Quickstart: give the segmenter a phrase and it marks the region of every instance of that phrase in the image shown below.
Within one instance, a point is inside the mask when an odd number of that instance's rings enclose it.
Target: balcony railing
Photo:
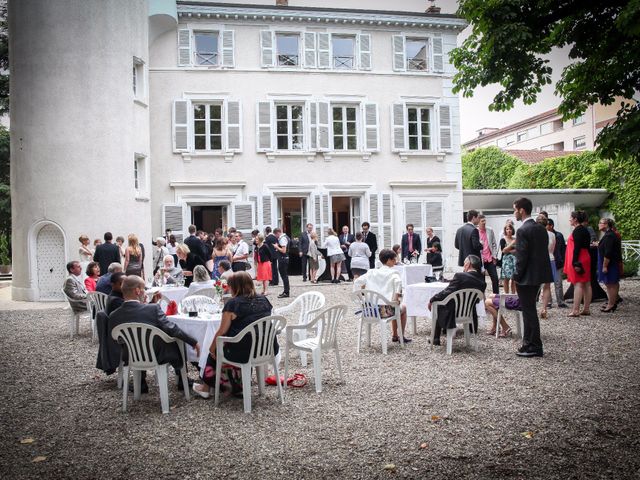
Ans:
[[[422,59],[408,59],[407,62],[407,69],[410,70],[425,70],[427,69],[427,65],[426,60]]]
[[[299,55],[282,54],[278,54],[278,65],[281,66],[298,66],[299,64]]]
[[[218,52],[196,52],[195,54],[196,64],[199,65],[216,66],[218,63]]]
[[[354,69],[354,56],[333,56],[333,64],[335,69]]]

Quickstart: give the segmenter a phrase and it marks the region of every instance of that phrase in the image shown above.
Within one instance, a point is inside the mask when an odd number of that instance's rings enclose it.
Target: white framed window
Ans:
[[[146,155],[139,153],[134,153],[133,172],[133,180],[136,198],[148,198],[148,172],[147,159]]]
[[[392,35],[393,59],[393,71],[419,72],[444,72],[444,59],[445,61],[443,38],[441,34],[435,34],[431,36],[419,37],[400,35]]]
[[[585,136],[581,136],[573,139],[573,149],[576,150],[581,150],[586,148],[586,138]]]
[[[277,66],[284,67],[296,67],[300,66],[300,33],[283,33],[277,32],[275,36],[277,41],[275,42],[276,52]]]
[[[352,70],[356,68],[356,58],[355,54],[356,48],[356,39],[355,35],[342,35],[334,34],[331,36],[332,56],[332,68],[340,70]]]
[[[185,99],[174,100],[172,115],[172,130],[173,152],[178,153],[186,153],[215,154],[213,155],[242,152],[242,112],[241,103],[237,100],[225,97],[187,94]]]
[[[527,139],[530,139],[538,137],[540,132],[539,128],[535,127],[532,127],[527,130]]]
[[[517,142],[521,142],[526,140],[528,139],[528,135],[527,131],[522,131],[517,133]]]
[[[499,148],[503,148],[507,146],[507,139],[506,137],[502,137],[497,140],[497,145]]]
[[[581,124],[585,123],[585,119],[584,114],[578,117],[573,119],[572,122],[573,126],[581,125]]]
[[[282,151],[304,150],[304,130],[305,126],[304,119],[304,104],[293,103],[275,103],[276,121],[276,149]]]
[[[516,135],[514,134],[512,134],[506,137],[506,146],[516,143]]]
[[[215,31],[196,31],[193,32],[193,41],[194,45],[193,52],[193,64],[199,66],[218,66],[219,62],[219,32]]]
[[[332,130],[333,150],[338,151],[358,151],[358,115],[359,107],[355,105],[331,105],[332,115]]]
[[[188,25],[178,29],[178,65],[182,67],[225,68],[233,68],[235,64],[234,43],[234,31],[221,28],[223,27],[206,29],[202,28],[193,28]]]
[[[406,69],[411,70],[426,71],[428,68],[428,38],[409,38],[411,37],[405,39],[405,49]]]
[[[223,107],[222,103],[192,103],[193,115],[193,145],[195,151],[223,151]]]
[[[540,125],[540,135],[544,135],[550,133],[560,130],[563,128],[561,120],[554,120],[552,121],[546,122]]]
[[[439,151],[450,150],[452,146],[452,117],[451,106],[446,104],[419,104],[398,102],[393,104],[392,109],[392,151],[401,153],[409,151],[434,153]]]
[[[137,57],[133,57],[132,74],[132,79],[133,95],[135,100],[144,100],[146,96],[146,88],[145,65],[141,59]]]
[[[431,129],[432,123],[432,107],[424,106],[407,106],[407,122],[408,150],[418,150],[427,151],[432,149],[432,133]]]

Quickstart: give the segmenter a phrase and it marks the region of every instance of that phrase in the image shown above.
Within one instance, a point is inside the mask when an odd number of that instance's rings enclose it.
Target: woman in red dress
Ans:
[[[580,315],[590,315],[590,305],[592,296],[591,281],[591,259],[589,250],[590,246],[590,235],[587,229],[582,224],[587,218],[585,212],[581,211],[573,211],[570,217],[570,225],[575,228],[567,240],[567,244],[564,268],[568,281],[573,284],[574,288],[573,308],[568,317],[577,317]],[[580,304],[584,300],[584,308],[580,312]]]
[[[90,262],[87,267],[86,272],[86,278],[84,279],[85,287],[88,292],[96,291],[96,287],[97,281],[100,275],[100,265],[96,262]]]
[[[270,251],[267,245],[264,244],[264,235],[260,233],[256,236],[257,244],[257,257],[256,280],[263,283],[262,295],[267,295],[267,284],[272,280],[271,257]]]

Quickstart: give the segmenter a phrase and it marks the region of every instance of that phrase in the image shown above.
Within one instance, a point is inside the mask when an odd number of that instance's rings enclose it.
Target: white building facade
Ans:
[[[462,200],[458,96],[451,93],[454,70],[447,57],[465,23],[453,15],[320,8],[320,2],[305,8],[167,1],[89,2],[65,0],[50,7],[43,1],[14,2],[28,5],[13,17],[14,53],[24,34],[19,31],[30,15],[53,14],[41,11],[73,9],[96,22],[115,4],[125,28],[145,35],[140,48],[123,48],[114,64],[100,64],[102,79],[95,84],[98,105],[112,96],[127,99],[98,132],[88,122],[95,109],[80,114],[72,84],[81,81],[71,65],[66,65],[58,101],[90,131],[66,144],[57,161],[66,170],[47,173],[56,179],[68,175],[67,158],[73,158],[94,169],[107,158],[117,169],[117,175],[99,178],[100,194],[95,202],[87,201],[87,181],[73,184],[89,215],[68,207],[51,211],[37,206],[67,195],[66,186],[31,176],[34,189],[19,203],[20,166],[14,196],[14,298],[44,299],[38,284],[41,267],[22,268],[21,255],[33,255],[34,262],[46,269],[46,253],[38,254],[39,231],[51,221],[60,232],[65,258],[75,258],[77,235],[135,231],[147,243],[168,228],[182,236],[191,222],[207,231],[234,225],[248,235],[253,228],[280,225],[294,237],[308,221],[315,225],[322,240],[329,227],[359,229],[362,221],[369,221],[383,248],[398,242],[407,222],[415,225],[417,232],[431,225],[446,245],[453,245],[453,236],[462,219]],[[31,128],[29,122],[13,113],[16,99],[12,90],[12,152],[19,148],[16,132]],[[36,169],[42,160],[39,154],[22,152],[21,165]],[[65,34],[47,23],[52,39]],[[129,74],[110,75],[115,63]],[[103,203],[97,201],[113,194],[117,200]],[[36,72],[39,88],[46,78]],[[29,65],[39,59],[20,58]],[[76,45],[78,55],[88,44]],[[453,246],[445,255],[454,258]],[[52,196],[58,187],[61,197]]]

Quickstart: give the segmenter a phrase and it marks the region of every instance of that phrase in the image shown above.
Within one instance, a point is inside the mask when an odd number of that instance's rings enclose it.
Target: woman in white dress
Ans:
[[[369,257],[371,256],[371,252],[369,246],[363,242],[363,236],[361,232],[357,232],[355,235],[355,242],[350,245],[348,254],[351,258],[351,270],[355,279],[367,272],[370,266],[369,261]]]
[[[80,245],[79,252],[80,263],[82,267],[83,277],[85,276],[85,272],[88,265],[93,259],[93,250],[89,247],[90,241],[89,237],[85,235],[81,235],[79,238]]]
[[[333,229],[329,228],[327,237],[325,240],[324,246],[327,250],[327,256],[329,260],[332,276],[332,283],[340,283],[341,264],[346,258],[341,248],[339,239]]]

